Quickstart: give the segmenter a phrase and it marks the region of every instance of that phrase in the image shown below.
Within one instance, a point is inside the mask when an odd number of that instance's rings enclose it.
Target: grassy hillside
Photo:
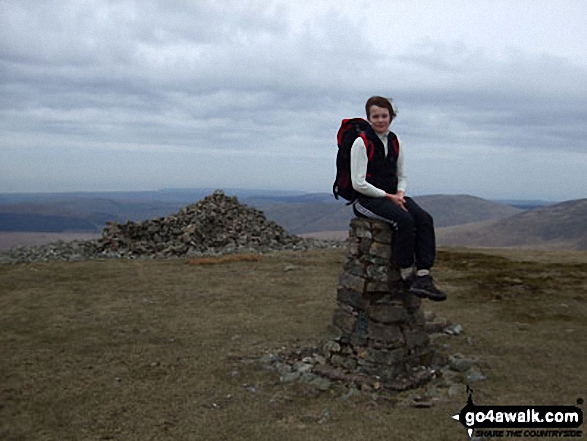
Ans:
[[[61,200],[49,202],[37,202],[0,205],[0,232],[69,232],[73,231],[96,232],[101,231],[107,221],[124,222],[128,220],[136,221],[165,216],[176,211],[182,206],[178,203],[155,201],[143,202],[139,201],[81,197],[76,199]]]
[[[100,439],[105,440],[419,440],[452,441],[469,439],[461,425],[450,418],[466,404],[465,389],[436,403],[432,408],[418,409],[402,405],[401,396],[384,396],[369,390],[350,397],[337,388],[316,395],[297,383],[281,383],[277,373],[265,370],[259,360],[266,354],[284,349],[318,344],[325,336],[334,311],[338,273],[344,260],[344,250],[283,252],[254,261],[237,261],[205,266],[188,265],[186,260],[125,260],[0,266],[0,379],[0,440]],[[468,250],[440,251],[435,275],[450,296],[446,304],[425,304],[426,308],[465,327],[460,337],[442,335],[435,341],[444,351],[478,357],[488,379],[474,385],[476,404],[570,404],[587,395],[582,367],[587,363],[587,350],[584,337],[587,332],[587,308],[585,294],[587,253],[559,254],[540,253],[536,255],[508,250],[507,257]]]
[[[554,247],[583,250],[587,250],[587,199],[581,199],[535,209],[506,218],[482,223],[449,227],[439,230],[437,236],[438,242],[445,245],[462,246],[489,246],[500,247],[517,246],[540,247]]]
[[[523,210],[504,204],[497,203],[477,197],[468,195],[428,195],[415,198],[418,204],[433,215],[434,221],[436,227],[465,224],[469,223],[509,217],[523,212]]]

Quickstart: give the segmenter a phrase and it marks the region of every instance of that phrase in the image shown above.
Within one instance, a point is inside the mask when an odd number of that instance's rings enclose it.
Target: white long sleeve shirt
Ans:
[[[358,137],[354,142],[351,148],[351,180],[353,188],[360,193],[369,197],[385,197],[385,191],[374,186],[366,181],[367,166],[368,162],[367,149],[361,137]],[[397,162],[398,191],[406,191],[407,185],[407,176],[404,167],[404,159],[403,148],[400,146]],[[388,152],[388,136],[389,130],[383,134],[377,133],[383,144],[386,157]]]

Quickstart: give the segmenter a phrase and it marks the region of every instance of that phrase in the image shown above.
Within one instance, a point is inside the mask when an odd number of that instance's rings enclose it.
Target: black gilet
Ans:
[[[370,144],[367,148],[368,161],[366,177],[366,181],[374,186],[383,190],[388,193],[393,194],[397,192],[398,181],[397,170],[397,165],[399,153],[399,142],[397,137],[393,132],[389,132],[388,137],[388,153],[386,157],[383,143],[374,130],[368,130],[366,134]]]

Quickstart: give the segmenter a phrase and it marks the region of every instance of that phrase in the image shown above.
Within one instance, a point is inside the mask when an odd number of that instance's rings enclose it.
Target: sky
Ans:
[[[44,0],[0,0],[0,193],[152,190],[168,188],[243,188],[330,193],[335,174],[336,134],[343,118],[364,117],[364,103],[373,94],[391,98],[398,113],[390,128],[399,136],[406,159],[409,195],[440,194],[467,194],[494,199],[536,199],[558,201],[587,197],[587,25],[587,1],[483,0],[294,1]]]

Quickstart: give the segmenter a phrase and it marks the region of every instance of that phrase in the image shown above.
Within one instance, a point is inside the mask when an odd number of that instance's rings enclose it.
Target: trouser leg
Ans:
[[[406,197],[406,206],[414,221],[415,232],[414,243],[415,261],[417,269],[429,269],[434,265],[436,252],[436,246],[434,226],[432,216],[418,205],[413,199]]]

